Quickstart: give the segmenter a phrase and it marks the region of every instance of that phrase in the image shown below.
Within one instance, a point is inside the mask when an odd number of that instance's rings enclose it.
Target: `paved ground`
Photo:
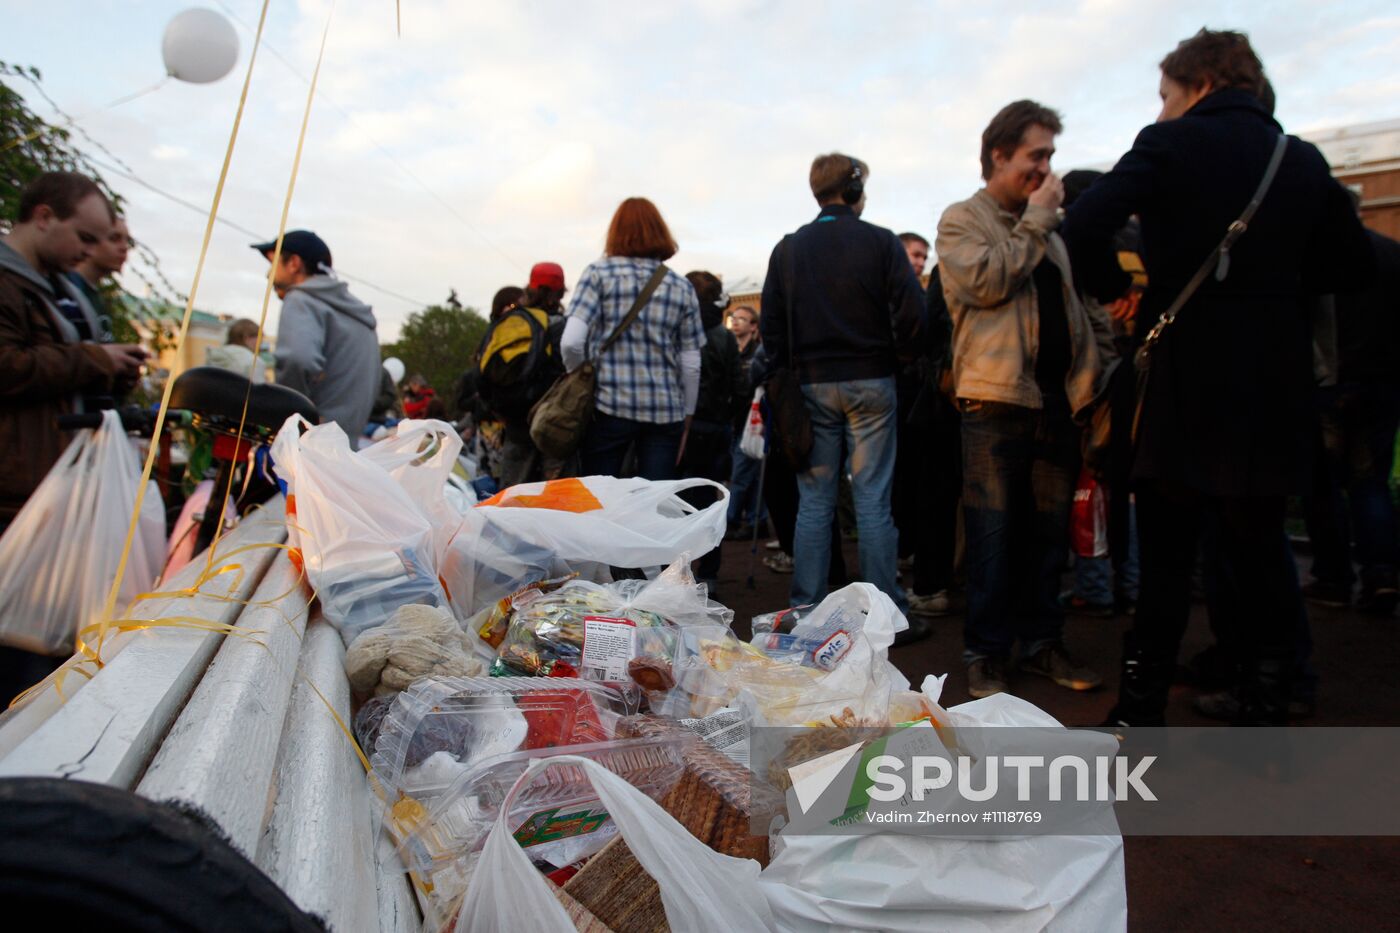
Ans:
[[[1400,837],[1321,838],[1317,837],[1138,837],[1125,840],[1130,927],[1134,931],[1226,930],[1237,931],[1400,929],[1396,892],[1400,890]],[[1318,712],[1308,725],[1400,725],[1400,618],[1379,619],[1353,611],[1310,608],[1320,680]],[[1039,678],[1014,679],[1011,690],[1070,725],[1100,724],[1106,716],[1116,691],[1120,639],[1129,619],[1070,617],[1066,639],[1077,657],[1105,675],[1105,687],[1090,693],[1074,694]],[[718,598],[736,612],[735,629],[746,635],[751,616],[784,607],[790,577],[776,575],[754,561],[754,588],[747,587],[749,544],[726,543]],[[961,664],[961,616],[936,620],[930,639],[892,651],[892,660],[916,685],[927,673],[950,673],[943,700],[948,706],[968,699]],[[1191,709],[1192,687],[1173,687],[1168,718],[1173,725],[1216,725]],[[1183,658],[1206,646],[1210,640],[1203,607],[1197,605],[1183,649]],[[857,567],[854,545],[847,543],[848,567]]]

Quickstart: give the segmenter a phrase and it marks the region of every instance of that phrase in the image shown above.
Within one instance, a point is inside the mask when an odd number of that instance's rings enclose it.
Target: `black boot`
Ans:
[[[1131,632],[1125,635],[1118,700],[1104,725],[1115,728],[1138,726],[1159,727],[1165,725],[1165,708],[1174,670],[1174,658],[1163,658],[1136,645]]]

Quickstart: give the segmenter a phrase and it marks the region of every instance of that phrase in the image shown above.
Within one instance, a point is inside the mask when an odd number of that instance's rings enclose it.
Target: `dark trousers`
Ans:
[[[992,402],[964,401],[962,405],[963,472],[963,505],[966,535],[967,612],[965,623],[965,663],[984,657],[1007,657],[1018,638],[1025,656],[1061,639],[1065,617],[1059,601],[1060,581],[1067,559],[1070,510],[1079,464],[1079,429],[1074,425],[1066,403],[1051,401],[1044,410]]]
[[[1388,485],[1393,462],[1397,422],[1400,418],[1400,394],[1394,390],[1350,385],[1324,391],[1322,399],[1320,447],[1315,465],[1313,487],[1305,502],[1307,527],[1313,550],[1312,574],[1318,581],[1349,589],[1356,580],[1352,559],[1360,566],[1363,586],[1396,583],[1397,562],[1397,521]]]
[[[580,448],[580,475],[621,476],[629,450],[635,449],[636,464],[635,475],[648,480],[670,480],[676,477],[678,452],[685,422],[657,424],[620,418],[597,411]]]
[[[795,527],[799,503],[799,493],[795,471],[780,453],[770,451],[764,471],[763,492],[773,530],[783,552],[791,556],[794,548]],[[845,586],[850,582],[843,554],[839,523],[833,521],[828,580],[828,590],[834,590]]]
[[[1128,655],[1145,662],[1169,678],[1189,618],[1192,576],[1202,535],[1210,534],[1207,564],[1215,578],[1210,587],[1230,595],[1222,600],[1221,631],[1239,660],[1248,701],[1266,707],[1271,718],[1284,722],[1299,640],[1299,620],[1304,614],[1296,574],[1284,550],[1284,497],[1212,497],[1161,481],[1146,481],[1137,486],[1136,501],[1142,571],[1140,596],[1133,626],[1126,639]],[[1151,702],[1161,708],[1153,710],[1134,709],[1133,717],[1160,716],[1165,706],[1166,690],[1156,691]]]
[[[729,426],[696,420],[692,424],[680,466],[681,478],[701,478],[723,483],[731,474],[731,452],[732,430]],[[695,566],[695,576],[701,581],[712,581],[718,578],[721,562],[721,548],[718,546],[699,558]],[[712,504],[718,496],[718,490],[708,489],[687,490],[682,496],[696,508],[705,508]]]

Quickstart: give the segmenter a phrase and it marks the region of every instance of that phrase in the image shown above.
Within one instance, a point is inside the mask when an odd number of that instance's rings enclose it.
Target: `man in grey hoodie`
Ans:
[[[372,308],[350,295],[346,284],[334,276],[330,249],[320,237],[310,231],[296,230],[284,234],[280,259],[272,282],[283,304],[277,337],[275,374],[278,383],[304,393],[316,404],[324,421],[335,421],[343,428],[354,448],[369,419],[380,384],[381,358]],[[277,245],[275,241],[252,245],[270,261]]]

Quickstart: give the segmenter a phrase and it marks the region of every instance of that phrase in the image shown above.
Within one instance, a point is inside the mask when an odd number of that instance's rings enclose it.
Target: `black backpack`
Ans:
[[[558,355],[556,328],[549,323],[544,311],[516,307],[491,324],[483,337],[478,356],[478,394],[494,413],[511,420],[525,418],[532,407],[548,390],[563,370]]]

